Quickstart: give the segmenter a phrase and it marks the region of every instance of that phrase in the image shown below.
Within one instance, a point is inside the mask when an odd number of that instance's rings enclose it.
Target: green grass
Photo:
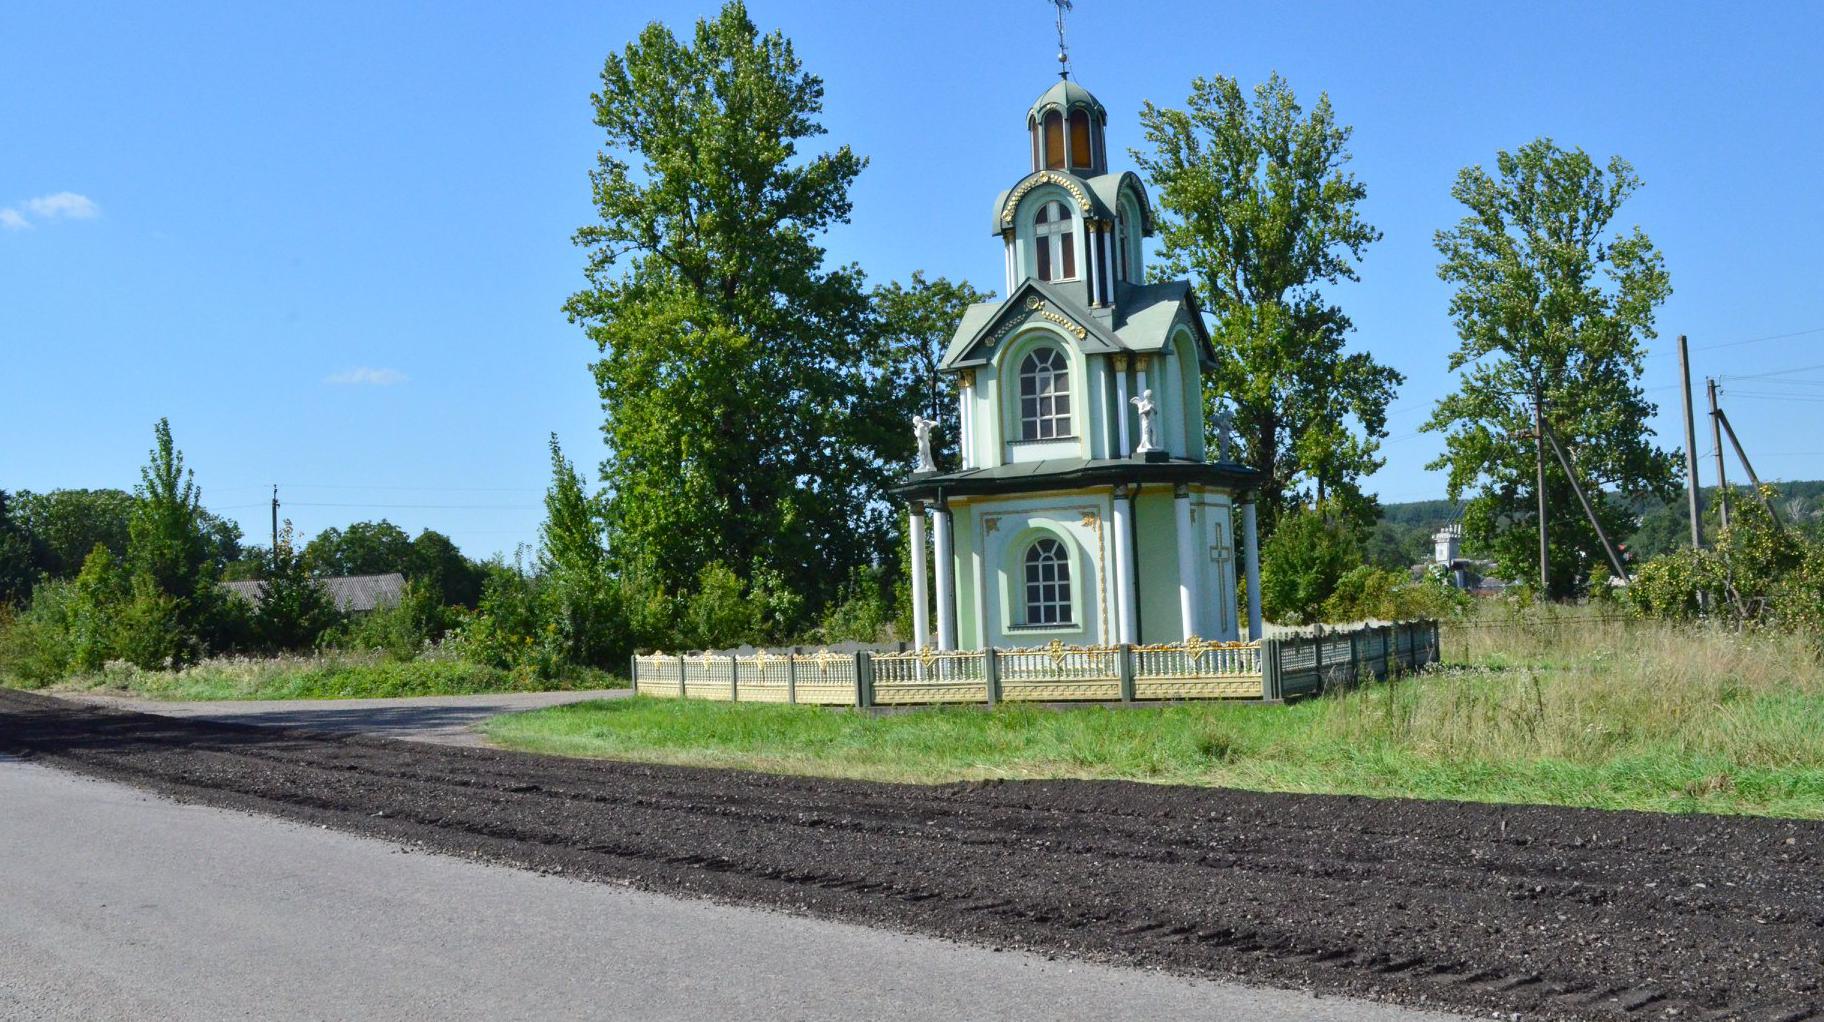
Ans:
[[[625,680],[600,671],[577,671],[556,679],[542,679],[452,659],[392,660],[370,655],[329,654],[308,657],[224,658],[208,660],[179,671],[144,671],[126,664],[112,664],[102,671],[68,678],[49,686],[50,691],[100,692],[168,700],[255,700],[372,698],[477,694],[490,692],[623,687]]]
[[[933,708],[881,716],[849,710],[648,699],[585,703],[494,719],[485,726],[490,737],[505,746],[545,753],[927,783],[994,778],[1114,778],[1279,791],[1824,818],[1824,679],[1799,642],[1777,636],[1748,637],[1599,622],[1535,622],[1447,639],[1447,652],[1468,648],[1470,664],[1283,707],[1206,703],[1137,708]]]

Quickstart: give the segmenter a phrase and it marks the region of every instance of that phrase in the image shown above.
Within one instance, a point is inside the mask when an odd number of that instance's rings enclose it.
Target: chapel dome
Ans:
[[[1107,116],[1105,107],[1085,87],[1065,77],[1046,90],[1030,108],[1028,118],[1033,170],[1065,170],[1088,176],[1105,173],[1107,168],[1104,134]]]

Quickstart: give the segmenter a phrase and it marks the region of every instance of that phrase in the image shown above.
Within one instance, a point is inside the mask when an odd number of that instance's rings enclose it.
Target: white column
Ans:
[[[956,650],[956,596],[954,575],[951,514],[944,505],[934,507],[933,524],[937,621],[937,642],[939,651]]]
[[[1112,526],[1114,532],[1115,580],[1116,592],[1115,597],[1117,629],[1116,643],[1136,643],[1136,615],[1134,611],[1134,585],[1135,575],[1131,523],[1131,500],[1125,487],[1118,487],[1114,494]]]
[[[958,437],[959,449],[959,468],[964,469],[972,468],[972,433],[971,424],[972,388],[966,383],[959,387],[959,433]]]
[[[1101,246],[1104,263],[1107,267],[1107,278],[1110,290],[1110,301],[1112,304],[1112,295],[1117,279],[1117,269],[1113,262],[1113,229],[1101,233]]]
[[[1187,639],[1197,633],[1197,545],[1192,530],[1191,506],[1188,488],[1180,487],[1175,494],[1177,551],[1182,637]]]
[[[1006,294],[1010,295],[1017,283],[1015,279],[1017,261],[1015,251],[1015,242],[1014,238],[1009,238],[1005,245],[1005,258]]]
[[[1242,507],[1242,523],[1245,546],[1245,568],[1248,591],[1249,637],[1250,641],[1258,641],[1262,636],[1262,619],[1255,501],[1251,497]]]
[[[1127,458],[1132,452],[1129,435],[1127,408],[1130,406],[1126,380],[1127,372],[1127,356],[1117,356],[1113,362],[1117,389],[1116,416],[1118,424],[1118,433],[1119,445],[1113,456],[1117,458]]]
[[[1085,224],[1085,244],[1084,249],[1086,274],[1089,281],[1090,303],[1092,307],[1101,304],[1100,291],[1100,279],[1097,269],[1100,247],[1098,239],[1099,235],[1095,225],[1086,219]]]
[[[913,624],[915,648],[923,650],[929,643],[929,615],[925,541],[925,512],[922,504],[914,503],[911,507],[909,518],[912,568],[911,593],[913,608]]]
[[[1135,374],[1136,378],[1135,391],[1136,397],[1144,393],[1148,388],[1146,367],[1150,356],[1140,355],[1135,357]],[[1163,435],[1156,437],[1155,442],[1163,449]],[[1155,402],[1159,401],[1159,396],[1155,394]]]

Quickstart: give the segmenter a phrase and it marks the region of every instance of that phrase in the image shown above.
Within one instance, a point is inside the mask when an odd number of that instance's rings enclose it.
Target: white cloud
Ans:
[[[395,369],[360,367],[326,377],[324,383],[339,385],[363,385],[388,386],[407,382],[408,378],[405,374]]]
[[[100,208],[93,200],[81,194],[65,191],[26,200],[22,205],[37,218],[47,220],[60,218],[83,219],[92,219],[100,215]]]
[[[101,215],[100,207],[92,199],[77,193],[65,191],[24,200],[16,206],[0,208],[0,230],[24,230],[35,226],[34,221],[50,221],[60,219],[94,219]]]

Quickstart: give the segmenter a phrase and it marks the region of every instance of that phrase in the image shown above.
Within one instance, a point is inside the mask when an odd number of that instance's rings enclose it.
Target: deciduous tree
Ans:
[[[1365,248],[1381,236],[1358,211],[1367,190],[1347,169],[1351,128],[1337,123],[1327,94],[1306,114],[1287,82],[1276,74],[1254,89],[1252,103],[1236,79],[1196,78],[1184,111],[1145,104],[1141,117],[1150,151],[1133,153],[1157,190],[1162,261],[1153,271],[1158,278],[1190,276],[1215,324],[1216,369],[1205,376],[1205,404],[1233,403],[1243,459],[1264,475],[1260,490],[1263,534],[1271,534],[1279,513],[1302,501],[1333,507],[1358,529],[1374,521],[1374,502],[1360,491],[1359,480],[1379,467],[1386,408],[1403,376],[1366,353],[1343,350],[1353,323],[1323,288],[1354,279]]]
[[[889,410],[879,407],[867,297],[857,268],[827,268],[819,237],[850,214],[849,187],[866,162],[845,147],[809,153],[805,145],[821,134],[822,81],[804,69],[787,38],[758,32],[741,2],[698,25],[687,43],[656,22],[605,64],[593,109],[605,143],[591,178],[599,222],[578,230],[574,240],[588,250],[587,286],[565,305],[603,353],[594,370],[605,413],[607,517],[616,559],[643,559],[670,591],[690,589],[709,564],[770,565],[816,602],[836,590],[850,567],[880,557],[888,535],[880,494],[894,469],[868,442]]]
[[[1638,525],[1637,503],[1649,495],[1671,498],[1676,456],[1655,446],[1648,423],[1657,409],[1639,387],[1645,342],[1655,336],[1655,310],[1672,291],[1662,256],[1638,226],[1623,230],[1614,221],[1622,205],[1641,185],[1633,167],[1617,155],[1603,168],[1580,149],[1565,149],[1542,137],[1496,157],[1494,171],[1473,165],[1460,171],[1451,194],[1468,209],[1457,225],[1436,235],[1440,278],[1457,286],[1449,308],[1461,342],[1448,363],[1460,376],[1458,390],[1439,402],[1424,429],[1445,433],[1446,452],[1430,467],[1448,469],[1450,498],[1475,491],[1462,516],[1466,538],[1493,554],[1504,576],[1537,581],[1537,493],[1532,407],[1535,395],[1543,401],[1546,426],[1566,448],[1609,536],[1624,537]],[[1544,461],[1552,597],[1578,592],[1605,553],[1549,447]]]

